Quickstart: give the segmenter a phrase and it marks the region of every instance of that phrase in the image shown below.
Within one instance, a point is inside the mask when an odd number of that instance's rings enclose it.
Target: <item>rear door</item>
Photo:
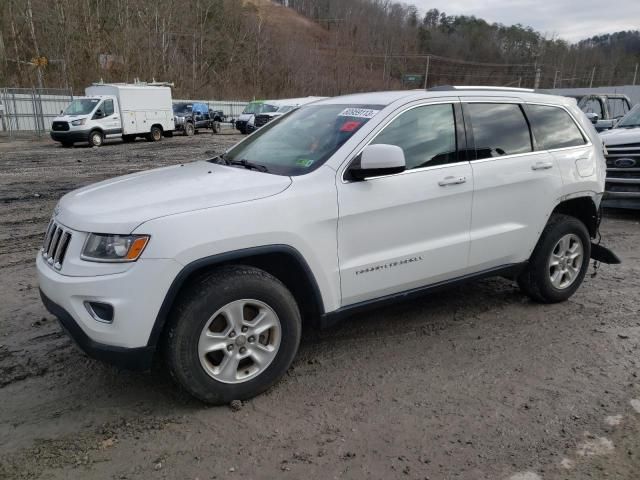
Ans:
[[[338,248],[343,306],[415,288],[462,275],[467,267],[473,182],[470,164],[459,152],[464,135],[459,104],[452,102],[406,107],[404,111],[374,133],[370,143],[397,145],[403,149],[408,169],[402,173],[357,181],[345,181],[340,171],[337,183],[339,209],[338,236]]]
[[[463,103],[468,138],[472,140],[475,150],[475,159],[471,160],[474,182],[474,190],[470,236],[469,265],[475,272],[520,262],[528,259],[547,220],[549,214],[553,209],[562,186],[560,171],[553,157],[545,150],[534,150],[533,138],[522,105],[517,102],[474,101]]]

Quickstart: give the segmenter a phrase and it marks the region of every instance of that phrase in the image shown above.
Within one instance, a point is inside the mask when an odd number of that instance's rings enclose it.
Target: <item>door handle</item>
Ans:
[[[532,170],[543,170],[550,169],[554,166],[552,162],[536,162],[535,164],[531,166]]]
[[[446,186],[453,185],[462,184],[466,182],[466,177],[462,176],[448,176],[438,182],[438,185],[443,187]]]
[[[114,119],[118,119],[120,117],[116,116],[111,117]]]

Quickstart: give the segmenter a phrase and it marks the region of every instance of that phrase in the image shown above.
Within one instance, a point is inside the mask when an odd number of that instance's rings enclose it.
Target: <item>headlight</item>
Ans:
[[[91,233],[87,238],[82,251],[81,258],[88,261],[105,262],[129,262],[136,261],[142,253],[148,242],[150,237],[147,235],[125,235],[97,234]]]
[[[71,125],[76,126],[84,125],[86,122],[86,118],[81,119],[75,120],[71,122]]]

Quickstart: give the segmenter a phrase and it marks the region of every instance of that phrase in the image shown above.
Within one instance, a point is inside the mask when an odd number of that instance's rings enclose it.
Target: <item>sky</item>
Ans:
[[[492,23],[496,22],[508,25],[520,23],[525,26],[530,26],[549,37],[555,36],[573,43],[595,35],[624,30],[640,30],[640,0],[404,0],[409,4],[415,4],[423,15],[428,9],[435,8],[449,15],[473,15]]]

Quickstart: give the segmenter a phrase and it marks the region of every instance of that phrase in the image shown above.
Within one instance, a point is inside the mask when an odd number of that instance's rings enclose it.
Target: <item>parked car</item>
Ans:
[[[585,113],[594,125],[597,131],[602,131],[612,128],[618,120],[628,113],[632,106],[630,100],[626,95],[618,94],[593,94],[582,96],[578,103],[579,106]]]
[[[448,88],[443,90],[383,92],[336,97],[300,107],[269,128],[259,130],[218,157],[130,175],[67,193],[57,204],[36,262],[41,296],[46,307],[89,355],[124,367],[148,368],[157,349],[162,351],[172,376],[189,392],[206,403],[220,404],[253,396],[269,388],[285,374],[297,352],[303,324],[330,325],[352,313],[469,280],[497,275],[515,279],[523,292],[539,303],[553,303],[569,299],[580,286],[592,258],[611,263],[619,261],[611,251],[591,241],[598,236],[599,208],[606,180],[602,141],[573,100],[516,89]]]
[[[607,175],[606,180],[604,206],[609,207],[640,209],[640,104],[638,104],[611,129],[599,134],[606,148]]]
[[[161,86],[141,84],[121,84],[95,84],[85,89],[85,97],[75,99],[59,116],[54,118],[50,132],[51,138],[68,148],[77,142],[87,142],[92,146],[101,146],[106,138],[121,138],[126,142],[134,141],[139,136],[151,141],[160,141],[163,136],[171,134],[175,127],[172,109],[171,89],[167,86]]]
[[[253,132],[253,124],[255,120],[255,115],[270,112],[275,112],[279,106],[271,104],[271,101],[260,100],[258,101],[253,101],[246,105],[241,114],[235,121],[235,128],[243,134],[251,133],[249,129],[250,127]]]
[[[274,111],[265,112],[254,115],[254,120],[252,123],[248,123],[247,128],[247,133],[251,133],[260,128],[273,119],[283,115],[291,111],[300,106],[326,98],[327,97],[317,97],[309,96],[309,97],[286,99],[272,101],[268,102],[278,108]]]
[[[218,128],[216,122],[220,121],[220,111],[210,111],[208,105],[204,103],[194,102],[182,102],[173,104],[173,108],[176,130],[181,132],[186,136],[190,136],[197,133],[198,129],[210,129],[216,132]]]

